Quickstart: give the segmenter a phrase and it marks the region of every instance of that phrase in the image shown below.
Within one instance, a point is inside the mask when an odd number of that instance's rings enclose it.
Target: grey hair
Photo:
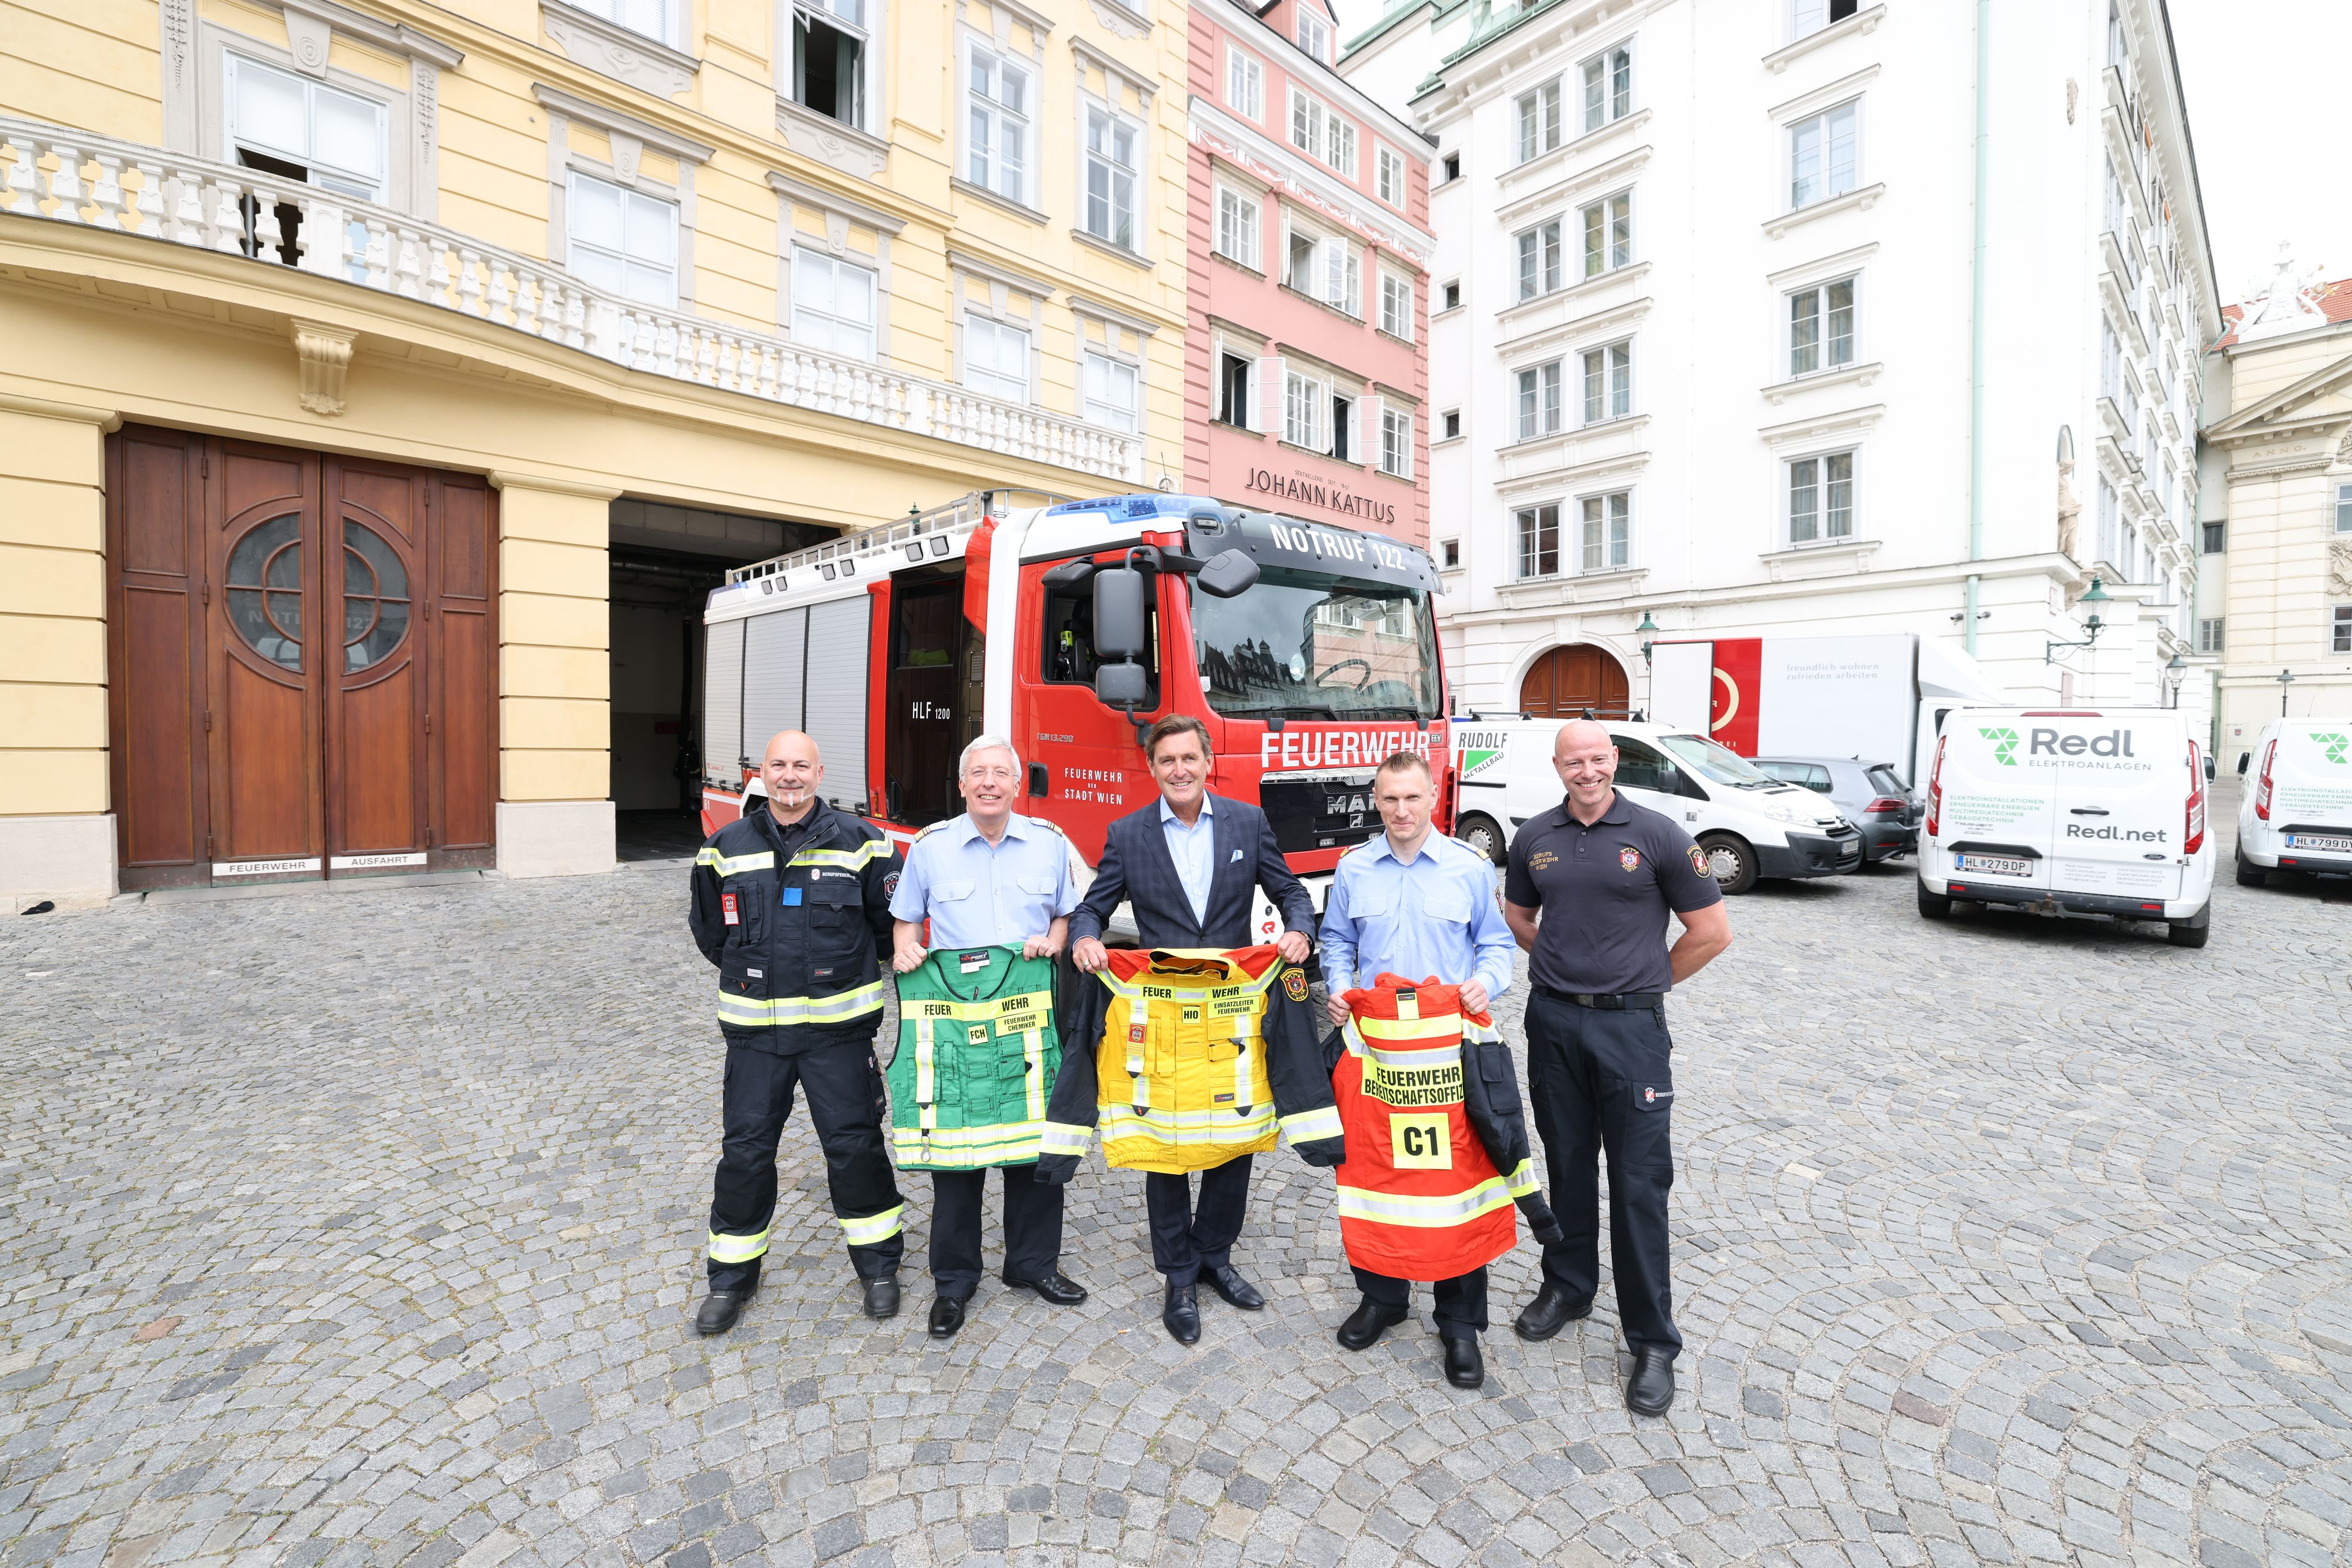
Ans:
[[[1013,758],[1013,770],[1017,778],[1023,771],[1022,759],[1013,744],[1003,737],[984,733],[971,741],[964,747],[959,758],[957,775],[960,783],[969,773],[969,763],[975,754],[987,750],[1003,749]]]

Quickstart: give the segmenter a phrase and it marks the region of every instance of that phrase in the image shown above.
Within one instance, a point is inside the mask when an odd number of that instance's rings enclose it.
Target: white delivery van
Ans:
[[[2236,857],[2236,878],[2242,885],[2261,886],[2271,869],[2335,877],[2352,876],[2352,719],[2275,719],[2263,727],[2251,753],[2249,777],[2241,802]]]
[[[1863,855],[1862,833],[1824,796],[1773,779],[1731,751],[1691,730],[1640,722],[1602,720],[1621,753],[1615,784],[1627,799],[1665,815],[1698,842],[1726,894],[1746,894],[1760,878],[1809,878],[1855,870]],[[1459,784],[1454,836],[1502,864],[1518,826],[1560,804],[1565,792],[1551,762],[1552,745],[1564,720],[1482,717],[1452,721]]]
[[[2215,852],[2206,821],[2207,797],[2200,750],[2178,710],[2121,709],[2053,711],[1971,706],[1946,716],[1929,775],[1917,867],[1919,912],[1930,919],[1948,918],[1956,902],[2019,907],[2047,915],[2095,915],[2168,924],[2168,939],[2177,946],[2204,946],[2209,934]]]

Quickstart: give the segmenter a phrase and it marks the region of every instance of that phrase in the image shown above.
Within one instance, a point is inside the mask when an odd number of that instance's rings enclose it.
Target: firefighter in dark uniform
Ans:
[[[719,1019],[727,1043],[722,1154],[716,1171],[708,1247],[709,1294],[697,1311],[695,1328],[708,1335],[730,1329],[758,1285],[777,1197],[776,1153],[796,1086],[803,1092],[826,1159],[830,1196],[871,1318],[889,1318],[898,1311],[902,1201],[887,1153],[885,1082],[873,1049],[886,994],[880,956],[890,952],[893,922],[888,908],[902,862],[886,835],[864,819],[831,808],[817,794],[824,772],[815,742],[800,731],[785,731],[769,741],[761,774],[768,794],[704,844],[693,871],[689,925],[699,950],[719,969]]]
[[[1596,1156],[1605,1150],[1610,1175],[1611,1251],[1621,1325],[1634,1361],[1624,1398],[1634,1414],[1662,1416],[1675,1397],[1673,1362],[1682,1344],[1672,1317],[1666,1203],[1673,1176],[1670,1124],[1674,1090],[1664,994],[1722,952],[1731,940],[1727,913],[1703,853],[1671,819],[1626,800],[1613,789],[1618,749],[1602,725],[1585,719],[1564,725],[1555,740],[1553,764],[1568,793],[1559,808],[1528,820],[1511,842],[1503,912],[1520,946],[1529,951],[1532,993],[1525,1009],[1529,1091],[1563,1240],[1543,1247],[1541,1290],[1514,1322],[1523,1339],[1546,1340],[1591,1312],[1598,1278]],[[1670,910],[1685,928],[1670,949],[1665,941]]]

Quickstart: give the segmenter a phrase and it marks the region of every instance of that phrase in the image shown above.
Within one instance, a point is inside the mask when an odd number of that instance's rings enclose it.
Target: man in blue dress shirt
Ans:
[[[1486,1012],[1509,988],[1516,942],[1497,903],[1494,867],[1486,857],[1431,828],[1436,794],[1430,768],[1418,756],[1400,752],[1382,763],[1374,779],[1374,798],[1387,831],[1341,857],[1328,898],[1320,935],[1329,1018],[1336,1027],[1350,1017],[1342,994],[1385,973],[1457,986],[1465,1012]],[[1461,1386],[1476,1387],[1484,1379],[1476,1335],[1487,1327],[1486,1268],[1433,1283],[1433,1317],[1446,1350],[1448,1377]],[[1339,1343],[1351,1350],[1366,1349],[1409,1311],[1411,1282],[1358,1268],[1353,1270],[1363,1301],[1339,1331]]]
[[[959,761],[959,786],[969,810],[922,831],[909,850],[889,907],[895,923],[893,967],[903,975],[924,963],[923,922],[928,918],[932,945],[953,949],[1018,946],[1026,958],[1055,958],[1065,948],[1068,915],[1077,904],[1067,841],[1056,827],[1012,810],[1024,771],[1010,741],[983,735],[966,747]],[[935,1172],[930,1261],[937,1293],[929,1317],[929,1333],[944,1340],[960,1330],[979,1280],[986,1169]],[[1006,1283],[1063,1306],[1084,1302],[1087,1292],[1058,1271],[1064,1188],[1034,1180],[1034,1164],[1003,1167]]]

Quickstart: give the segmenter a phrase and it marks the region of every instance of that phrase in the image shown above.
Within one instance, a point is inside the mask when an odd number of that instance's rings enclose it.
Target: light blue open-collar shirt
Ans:
[[[967,813],[923,831],[910,848],[889,906],[894,918],[911,923],[930,921],[929,946],[940,949],[1022,945],[1027,938],[1045,935],[1053,920],[1075,910],[1079,898],[1070,872],[1068,841],[1058,830],[1014,812],[997,843],[991,844]]]
[[[1411,979],[1461,985],[1474,977],[1483,982],[1491,1001],[1508,989],[1516,944],[1497,904],[1494,867],[1483,855],[1433,830],[1409,861],[1400,861],[1385,832],[1342,856],[1336,870],[1320,929],[1321,965],[1328,988],[1334,996],[1389,971]]]
[[[1189,829],[1162,796],[1159,805],[1165,842],[1197,924],[1205,926],[1208,901],[1216,864],[1213,820],[1213,799],[1204,791],[1198,818]]]

